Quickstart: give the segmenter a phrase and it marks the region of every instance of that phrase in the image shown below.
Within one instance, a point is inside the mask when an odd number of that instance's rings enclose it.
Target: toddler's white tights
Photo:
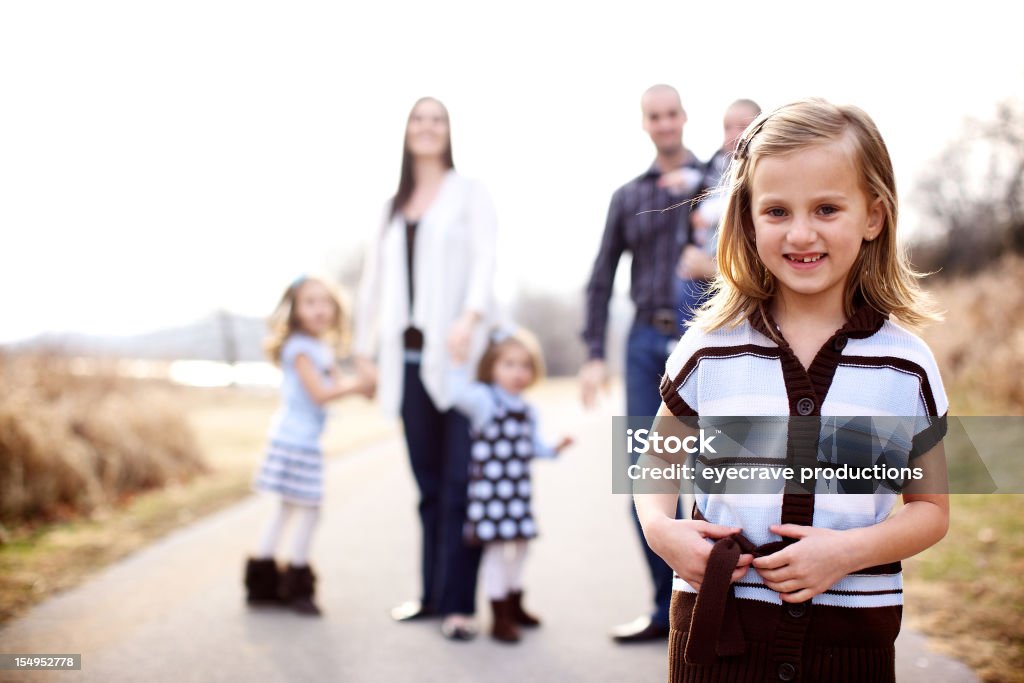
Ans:
[[[528,541],[524,540],[499,541],[486,544],[481,559],[481,569],[485,590],[490,600],[504,600],[510,591],[519,591],[522,587],[522,573],[527,551]]]

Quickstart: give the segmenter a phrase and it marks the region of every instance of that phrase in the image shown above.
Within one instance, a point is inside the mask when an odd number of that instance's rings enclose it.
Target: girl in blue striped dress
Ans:
[[[270,428],[267,453],[253,483],[254,489],[279,496],[280,504],[262,534],[255,555],[247,560],[245,579],[248,604],[286,604],[301,613],[316,615],[320,611],[313,601],[315,577],[308,561],[312,535],[318,521],[322,494],[322,458],[319,441],[326,419],[325,402],[352,394],[372,395],[372,381],[361,377],[341,377],[335,361],[335,351],[342,340],[345,318],[340,298],[326,279],[302,275],[288,287],[270,319],[271,333],[266,345],[267,354],[282,369],[281,404]],[[279,572],[274,556],[285,526],[291,521],[294,526],[289,562],[283,573]]]

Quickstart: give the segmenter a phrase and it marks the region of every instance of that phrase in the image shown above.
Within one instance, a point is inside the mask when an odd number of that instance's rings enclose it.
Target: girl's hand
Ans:
[[[845,576],[858,568],[846,532],[830,529],[790,524],[770,526],[770,531],[781,536],[799,539],[797,542],[775,553],[753,560],[753,566],[763,578],[768,587],[777,591],[784,602],[796,603],[804,602],[825,591]]]
[[[355,357],[355,364],[356,376],[361,384],[356,392],[371,400],[374,397],[377,385],[378,372],[376,364],[368,358],[364,357]]]
[[[574,443],[574,439],[571,435],[567,435],[562,437],[556,445],[554,449],[556,453],[561,453],[561,451],[570,446]]]
[[[700,590],[712,546],[706,539],[718,539],[730,536],[741,531],[739,527],[728,527],[697,520],[676,520],[665,516],[644,526],[645,538],[652,549],[684,580],[695,589]],[[731,575],[730,582],[736,582],[746,573],[753,559],[751,554],[741,554],[736,568]]]
[[[354,365],[357,374],[372,384],[376,384],[377,380],[377,367],[375,362],[370,358],[363,356],[356,356],[354,359]]]
[[[454,364],[463,364],[468,359],[471,337],[480,316],[474,312],[467,312],[455,321],[450,330],[447,342],[449,353]]]
[[[359,394],[365,398],[370,399],[374,397],[376,389],[376,375],[370,376],[359,374],[355,377],[356,385],[353,389],[353,393]]]

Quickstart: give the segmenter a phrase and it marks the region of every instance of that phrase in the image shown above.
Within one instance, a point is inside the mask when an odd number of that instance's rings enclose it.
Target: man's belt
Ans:
[[[652,326],[661,334],[676,336],[680,336],[679,314],[676,310],[669,308],[660,308],[656,309],[650,309],[638,310],[635,317],[635,322]]]

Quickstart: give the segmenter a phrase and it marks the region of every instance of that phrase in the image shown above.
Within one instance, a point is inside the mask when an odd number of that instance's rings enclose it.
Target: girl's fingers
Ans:
[[[775,569],[758,569],[755,564],[755,569],[764,579],[776,582],[785,581],[791,579],[798,579],[802,576],[793,565],[784,565]]]
[[[750,566],[753,560],[753,555],[749,554],[741,554],[738,561],[737,566],[740,567],[746,567]]]
[[[790,593],[781,592],[780,597],[784,603],[798,603],[805,602],[811,599],[816,594],[810,589],[806,588]]]
[[[776,569],[789,564],[788,548],[771,554],[754,559],[752,563],[755,568],[759,570],[766,569]]]
[[[809,530],[814,527],[792,524],[770,525],[770,531],[780,536],[799,539],[803,538],[809,535]]]
[[[703,536],[713,538],[724,538],[736,534],[742,530],[738,527],[729,527],[710,523],[703,521],[697,521],[697,529]]]
[[[765,585],[774,590],[782,594],[788,594],[803,589],[801,582],[795,579],[787,579],[775,581],[765,580]]]

